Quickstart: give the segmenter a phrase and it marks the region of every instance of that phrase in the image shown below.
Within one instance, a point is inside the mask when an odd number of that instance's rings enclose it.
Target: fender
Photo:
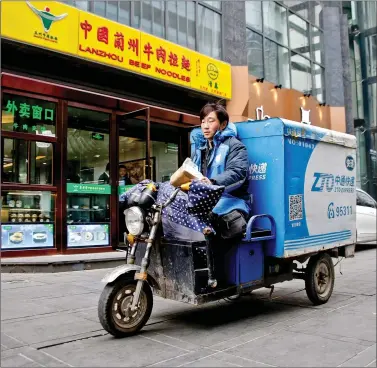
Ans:
[[[142,268],[138,265],[126,264],[117,267],[106,274],[101,281],[102,282],[107,283],[111,283],[118,279],[121,276],[127,274],[133,275],[133,274],[141,269]],[[154,288],[160,290],[160,287],[157,281],[149,274],[148,273],[147,279],[148,283]]]

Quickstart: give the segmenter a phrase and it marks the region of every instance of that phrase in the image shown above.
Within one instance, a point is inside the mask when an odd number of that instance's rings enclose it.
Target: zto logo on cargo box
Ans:
[[[355,189],[355,177],[340,175],[335,176],[332,174],[315,172],[313,176],[314,178],[314,182],[311,189],[312,192],[337,192],[350,193],[354,193]]]

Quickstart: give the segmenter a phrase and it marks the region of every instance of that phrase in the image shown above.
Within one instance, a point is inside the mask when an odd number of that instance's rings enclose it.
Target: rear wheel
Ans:
[[[100,297],[98,307],[98,317],[103,328],[112,335],[119,338],[132,335],[139,331],[145,325],[149,318],[153,307],[153,297],[151,289],[148,283],[144,282],[142,290],[140,294],[139,302],[135,311],[130,310],[137,281],[130,277],[128,278],[122,278],[106,285]]]
[[[331,257],[327,253],[323,253],[316,256],[311,257],[306,268],[305,273],[305,284],[307,296],[314,305],[319,305],[324,304],[328,301],[332,294],[334,286],[335,276],[335,272],[333,263]]]

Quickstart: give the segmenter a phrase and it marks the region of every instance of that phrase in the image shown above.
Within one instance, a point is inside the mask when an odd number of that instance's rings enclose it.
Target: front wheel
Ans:
[[[140,294],[139,302],[135,311],[130,310],[131,305],[136,286],[137,281],[132,278],[120,278],[113,282],[106,285],[100,296],[98,307],[98,317],[103,328],[113,336],[119,338],[132,335],[139,331],[146,323],[150,317],[153,306],[153,297],[151,289],[148,283],[144,281],[142,290]]]
[[[315,305],[319,305],[324,304],[328,301],[332,294],[334,286],[335,276],[334,266],[331,257],[327,253],[323,253],[316,256],[310,258],[305,273],[305,286],[307,295],[311,302]]]

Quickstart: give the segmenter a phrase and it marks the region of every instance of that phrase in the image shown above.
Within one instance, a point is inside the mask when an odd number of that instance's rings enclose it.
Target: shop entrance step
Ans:
[[[126,252],[113,251],[115,252],[93,253],[81,254],[59,255],[5,258],[1,258],[1,273],[46,273],[65,272],[112,268],[126,263]]]

